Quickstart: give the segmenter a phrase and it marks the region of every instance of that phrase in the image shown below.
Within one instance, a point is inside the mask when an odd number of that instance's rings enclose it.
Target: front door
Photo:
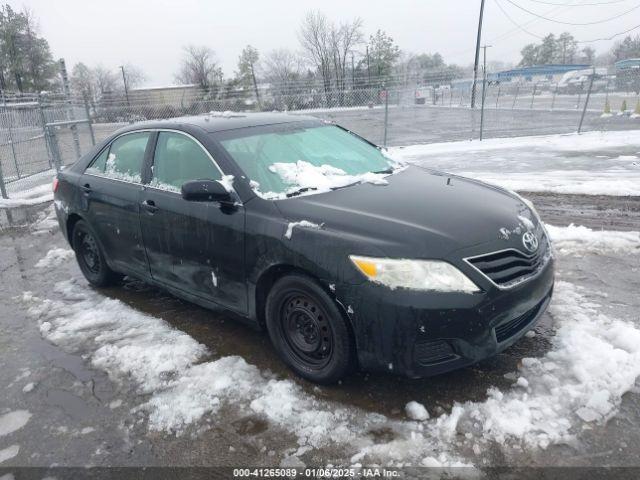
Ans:
[[[131,132],[118,137],[109,145],[105,147],[84,172],[79,185],[82,191],[85,216],[90,226],[94,229],[112,268],[119,272],[147,275],[148,268],[139,221],[139,196],[142,189],[141,172],[146,150],[151,136],[151,132]]]
[[[222,178],[222,173],[204,147],[191,136],[176,131],[161,131],[158,135],[154,153],[150,183],[144,189],[141,196],[140,221],[151,274],[155,280],[196,295],[237,311],[247,312],[247,292],[244,274],[244,210],[242,206],[227,208],[215,202],[190,202],[183,199],[180,193],[181,185],[188,181],[201,179],[218,180]]]

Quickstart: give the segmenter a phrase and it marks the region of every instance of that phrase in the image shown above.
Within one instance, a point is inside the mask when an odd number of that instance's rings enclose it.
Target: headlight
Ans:
[[[464,274],[451,264],[437,260],[419,260],[374,258],[351,255],[350,259],[356,266],[369,280],[386,286],[392,289],[399,288],[404,288],[416,290],[427,290],[443,292],[460,292],[469,293],[478,292],[479,288]]]

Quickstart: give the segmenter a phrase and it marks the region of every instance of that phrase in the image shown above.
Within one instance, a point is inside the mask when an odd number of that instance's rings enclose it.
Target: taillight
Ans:
[[[59,181],[57,177],[54,177],[53,182],[53,192],[55,193],[57,190],[59,185]]]

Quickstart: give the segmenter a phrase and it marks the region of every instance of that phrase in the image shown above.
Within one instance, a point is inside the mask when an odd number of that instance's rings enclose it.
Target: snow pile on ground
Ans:
[[[40,214],[38,219],[33,225],[32,230],[34,234],[42,234],[55,232],[59,228],[59,224],[57,218],[56,213],[54,209],[54,205],[50,205]]]
[[[46,255],[35,264],[35,268],[50,268],[58,266],[62,264],[69,259],[73,258],[75,254],[73,250],[65,248],[55,248],[48,251]]]
[[[357,183],[370,183],[378,185],[385,185],[389,182],[384,178],[389,174],[384,174],[369,172],[359,175],[349,175],[342,169],[325,164],[326,165],[317,166],[305,161],[300,160],[295,163],[275,163],[269,167],[269,170],[280,176],[284,183],[289,185],[287,192],[273,196],[272,192],[268,193],[262,193],[262,197],[275,198],[286,198],[286,194],[295,191],[302,189],[309,189],[309,193],[317,193],[329,191],[334,188],[338,188]]]
[[[403,147],[393,147],[388,150],[394,156],[399,156],[406,160],[415,159],[425,155],[451,153],[463,153],[507,149],[527,149],[532,147],[569,152],[583,152],[636,145],[640,143],[639,137],[640,131],[636,130],[626,130],[628,131],[587,132],[579,134],[564,134],[502,138],[493,138],[489,139],[422,144]]]
[[[455,404],[450,412],[428,421],[417,424],[417,428],[407,428],[407,422],[395,424],[394,430],[399,433],[398,438],[387,443],[365,447],[354,458],[359,461],[365,458],[401,461],[409,457],[422,456],[424,465],[438,466],[438,458],[433,457],[433,445],[455,445],[468,448],[477,453],[493,442],[513,448],[544,448],[553,443],[565,443],[573,440],[584,422],[603,423],[615,414],[624,394],[633,389],[640,372],[640,330],[629,323],[611,318],[597,311],[599,306],[589,301],[578,286],[562,281],[556,283],[556,289],[550,311],[556,327],[552,350],[540,358],[526,358],[511,389],[503,391],[497,388],[489,388],[486,401]]]
[[[398,160],[477,179],[517,191],[545,191],[568,194],[635,195],[640,195],[640,162],[636,161],[640,149],[640,136],[638,131],[621,131],[617,132],[592,132],[579,134],[520,137],[439,143],[390,148],[389,155]]]
[[[599,254],[605,254],[622,252],[631,253],[640,253],[640,232],[632,231],[619,231],[593,230],[583,226],[576,226],[572,224],[567,227],[557,227],[546,223],[545,227],[549,234],[558,253],[570,255]]]
[[[12,411],[3,415],[0,415],[0,437],[7,435],[16,431],[24,427],[30,419],[32,415],[29,411],[25,410],[15,410],[17,411]]]
[[[45,203],[53,200],[53,193],[51,183],[47,183],[30,189],[9,193],[10,199],[5,199],[0,197],[0,209],[5,208],[9,208],[23,206],[30,206]]]
[[[420,421],[428,420],[429,416],[427,409],[420,402],[412,401],[407,403],[405,407],[405,411],[408,417],[413,420]]]
[[[20,449],[19,445],[12,445],[4,449],[0,450],[0,464],[18,455]]]
[[[162,320],[139,312],[116,300],[106,298],[90,289],[83,282],[73,279],[58,283],[54,288],[55,300],[38,298],[26,291],[22,299],[29,307],[29,314],[39,320],[41,333],[50,341],[66,349],[88,355],[93,366],[107,372],[112,380],[131,379],[142,393],[149,394],[149,399],[138,409],[148,412],[150,429],[180,433],[207,415],[215,415],[224,404],[233,405],[247,413],[260,414],[276,425],[295,435],[300,445],[316,447],[335,442],[353,443],[359,441],[364,445],[371,441],[365,434],[368,428],[385,422],[384,417],[341,407],[305,394],[297,384],[288,380],[278,380],[247,363],[241,357],[231,356],[209,361],[207,349],[185,333],[175,329]]]
[[[416,401],[405,406],[408,416],[418,421],[393,421],[381,415],[326,401],[305,392],[293,381],[278,379],[237,356],[210,359],[207,348],[162,320],[139,312],[116,300],[106,298],[88,287],[83,281],[72,279],[55,285],[53,299],[38,298],[27,292],[22,296],[30,315],[38,320],[42,334],[50,341],[68,350],[85,355],[94,367],[104,370],[115,380],[129,379],[148,397],[137,409],[148,414],[149,428],[182,434],[191,425],[202,425],[219,415],[223,407],[235,409],[241,415],[258,415],[268,420],[271,425],[295,436],[301,450],[332,444],[346,445],[352,453],[351,463],[372,462],[388,465],[419,464],[434,466],[459,465],[454,449],[465,446],[475,451],[492,442],[503,443],[514,448],[547,446],[572,440],[585,422],[602,423],[615,414],[623,394],[631,390],[640,374],[640,330],[630,323],[603,314],[585,291],[570,283],[558,281],[550,309],[556,333],[551,339],[552,349],[542,357],[524,359],[513,386],[508,389],[489,388],[486,401],[455,404],[450,413],[429,419],[425,408]],[[561,245],[558,251],[562,254],[572,252],[571,248],[562,246],[562,236],[570,237],[575,227],[564,229],[552,227],[551,234]],[[371,429],[391,429],[394,439],[380,443],[370,436]],[[601,240],[600,252],[609,243],[616,247],[620,238],[604,235]],[[591,234],[582,232],[576,236],[588,239]]]
[[[28,422],[32,416],[31,413],[26,410],[16,410],[0,415],[0,437],[8,435],[23,428]],[[20,449],[20,445],[12,445],[8,447],[0,450],[0,464],[18,455]]]
[[[440,434],[453,431],[468,432],[482,439],[503,442],[511,439],[521,441],[526,445],[545,448],[549,444],[569,441],[573,436],[576,417],[588,422],[602,422],[614,414],[621,401],[622,395],[631,390],[640,374],[640,331],[629,323],[611,318],[598,311],[598,306],[590,301],[576,285],[560,281],[556,285],[555,299],[549,310],[557,328],[552,350],[542,358],[524,358],[519,374],[525,381],[519,381],[511,390],[504,392],[494,388],[489,389],[487,401],[480,403],[471,403],[455,406],[450,415],[439,418],[435,423],[440,426]]]
[[[560,170],[537,172],[533,171],[525,173],[517,172],[489,173],[473,171],[462,171],[457,173],[462,176],[476,179],[505,188],[516,191],[543,192],[550,192],[567,194],[626,196],[640,196],[640,175],[631,175],[625,170],[609,169],[608,171]]]

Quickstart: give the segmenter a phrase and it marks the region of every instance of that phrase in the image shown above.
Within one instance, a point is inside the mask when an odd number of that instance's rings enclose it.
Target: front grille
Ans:
[[[414,349],[414,358],[417,363],[423,365],[438,363],[455,358],[456,356],[448,342],[440,340],[437,341],[416,343]]]
[[[482,273],[494,283],[503,288],[508,288],[516,285],[538,273],[546,264],[550,257],[550,250],[547,239],[543,238],[538,249],[535,253],[528,255],[516,249],[509,249],[469,258],[465,260]]]
[[[525,328],[531,323],[538,313],[544,301],[544,300],[533,308],[516,318],[495,327],[495,333],[497,342],[500,343],[505,341],[512,337]]]

